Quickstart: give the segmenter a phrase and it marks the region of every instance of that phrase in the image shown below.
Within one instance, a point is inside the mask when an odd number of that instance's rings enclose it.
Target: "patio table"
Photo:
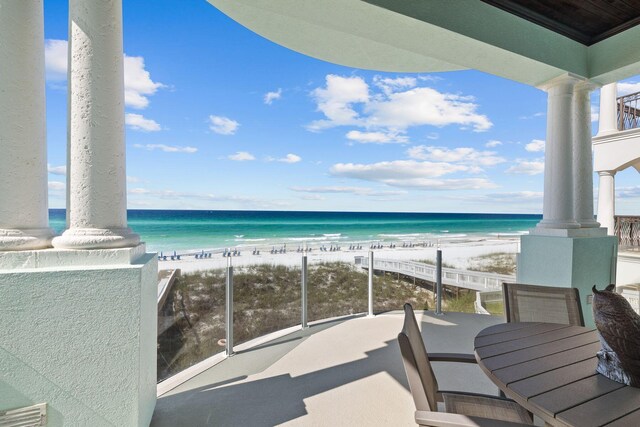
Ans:
[[[481,331],[474,340],[474,352],[479,365],[488,376],[507,396],[541,418],[549,425],[585,427],[596,426],[640,426],[640,388],[630,387],[610,380],[596,372],[596,352],[601,348],[596,330],[581,327],[549,323],[506,323],[492,326]]]

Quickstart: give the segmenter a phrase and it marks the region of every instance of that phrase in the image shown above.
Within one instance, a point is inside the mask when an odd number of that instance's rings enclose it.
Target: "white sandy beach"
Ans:
[[[440,242],[440,248],[443,254],[443,262],[462,269],[467,267],[469,259],[482,255],[499,252],[516,253],[519,249],[519,236],[498,237],[493,236],[484,238],[459,240],[454,239]],[[270,254],[271,247],[258,247],[260,255],[252,255],[253,248],[244,248],[239,256],[230,257],[233,266],[243,266],[259,264],[264,264],[294,266],[300,265],[302,254],[294,248],[284,253]],[[179,268],[184,272],[190,272],[222,268],[226,266],[229,259],[220,253],[213,253],[210,258],[196,259],[194,254],[182,254],[180,260],[171,260],[168,256],[167,261],[159,260],[159,270],[170,270]],[[401,247],[402,243],[398,242],[395,248],[390,249],[388,242],[383,249],[374,249],[375,256],[379,258],[401,260],[423,260],[428,259],[435,260],[437,247]],[[349,250],[349,244],[341,243],[341,251],[321,251],[317,245],[307,254],[309,263],[330,262],[334,261],[353,262],[356,256],[367,256],[370,249],[363,245],[361,250]]]

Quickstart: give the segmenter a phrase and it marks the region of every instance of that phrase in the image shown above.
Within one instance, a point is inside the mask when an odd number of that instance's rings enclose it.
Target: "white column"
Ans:
[[[43,0],[22,1],[0,0],[0,251],[35,249],[49,247],[53,233],[48,226],[48,198],[46,152],[44,36]]]
[[[69,55],[70,61],[68,81],[69,89],[69,160],[68,169],[69,201],[68,230],[52,241],[55,248],[81,249],[129,247],[139,243],[139,237],[127,228],[124,120],[124,86],[122,30],[122,0],[103,0],[97,1],[69,0]]]
[[[548,93],[547,126],[545,157],[544,184],[543,219],[537,226],[538,229],[569,229],[581,227],[574,219],[573,210],[573,164],[572,147],[573,143],[572,114],[572,107],[574,87],[578,80],[570,76],[562,76],[551,81],[542,87]]]
[[[618,109],[617,100],[617,83],[612,83],[602,87],[600,91],[599,125],[598,136],[614,133],[618,131],[618,122],[617,113]]]
[[[598,207],[597,219],[603,227],[607,227],[608,235],[615,235],[615,225],[614,221],[615,209],[615,171],[599,171],[599,184]]]
[[[593,171],[592,148],[591,115],[590,93],[594,86],[588,82],[583,82],[575,86],[573,101],[573,169],[574,219],[579,223],[581,228],[596,228],[601,225],[594,220],[593,197]]]

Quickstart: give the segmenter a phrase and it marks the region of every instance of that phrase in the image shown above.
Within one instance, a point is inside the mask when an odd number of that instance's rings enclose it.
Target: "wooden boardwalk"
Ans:
[[[502,287],[502,282],[511,282],[515,281],[515,275],[503,275],[499,274],[455,269],[442,267],[442,281],[443,285],[455,286],[481,292],[490,291],[501,291]],[[436,279],[436,266],[434,265],[412,261],[402,261],[378,258],[374,257],[374,270],[402,274],[406,276],[413,277],[435,283]],[[355,257],[355,263],[365,269],[368,269],[368,257]]]

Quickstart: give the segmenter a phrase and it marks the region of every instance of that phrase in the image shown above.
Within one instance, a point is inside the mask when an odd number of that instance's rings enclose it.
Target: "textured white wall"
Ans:
[[[152,415],[156,397],[156,343],[157,311],[156,304],[157,260],[153,254],[145,254],[129,265],[98,265],[98,261],[91,265],[50,268],[0,270],[0,345],[0,410],[44,402],[48,402],[49,426],[148,426]],[[96,251],[108,257],[110,252],[124,252],[128,249]]]

